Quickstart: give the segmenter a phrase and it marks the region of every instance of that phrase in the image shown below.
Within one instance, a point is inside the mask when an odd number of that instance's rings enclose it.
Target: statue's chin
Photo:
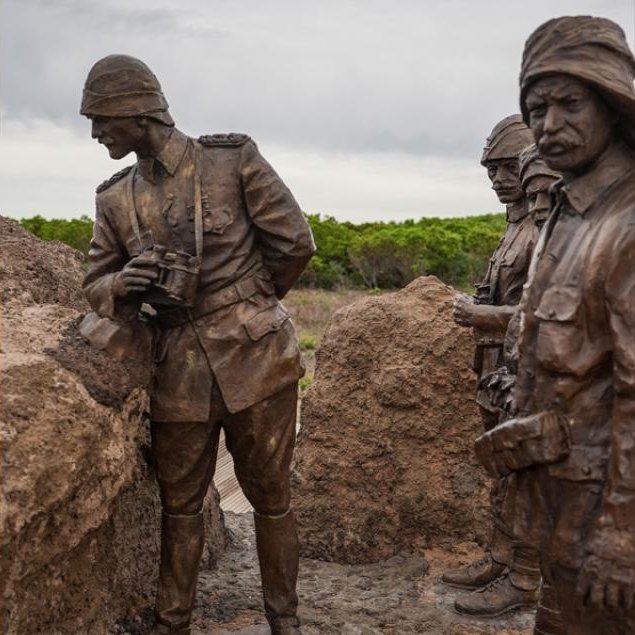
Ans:
[[[122,159],[130,153],[130,149],[124,149],[117,146],[111,146],[113,147],[108,147],[108,151],[111,158],[117,160]]]

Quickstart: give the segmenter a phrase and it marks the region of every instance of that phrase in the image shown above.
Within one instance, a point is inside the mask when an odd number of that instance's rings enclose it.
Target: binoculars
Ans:
[[[158,278],[153,283],[149,290],[143,293],[142,301],[152,305],[160,305],[184,307],[192,307],[195,303],[200,271],[200,262],[198,258],[182,251],[169,251],[166,247],[159,245],[154,245],[143,254],[148,255],[156,266],[158,271]]]

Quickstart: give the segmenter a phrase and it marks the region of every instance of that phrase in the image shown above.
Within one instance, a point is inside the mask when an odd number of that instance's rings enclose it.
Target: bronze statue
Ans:
[[[505,233],[492,257],[485,280],[477,288],[476,298],[458,295],[455,302],[454,317],[459,324],[473,328],[476,346],[474,369],[480,378],[477,400],[486,431],[499,423],[501,408],[491,400],[488,382],[495,381],[490,374],[504,365],[503,345],[508,324],[517,309],[527,274],[530,259],[538,234],[538,228],[529,210],[519,173],[519,155],[532,141],[531,133],[520,115],[512,115],[498,123],[487,140],[481,162],[485,166],[499,200],[507,205],[508,224]],[[494,617],[521,606],[533,605],[538,597],[540,585],[539,559],[537,552],[514,533],[511,526],[514,504],[514,484],[512,479],[502,478],[493,484],[491,495],[494,530],[488,553],[485,557],[464,567],[444,572],[442,582],[460,588],[474,590],[472,594],[456,599],[456,611],[487,617]]]
[[[498,410],[501,423],[513,415],[512,391],[515,385],[518,368],[518,341],[521,313],[519,306],[508,324],[503,347],[504,366],[483,377],[480,382],[481,398],[488,400],[490,411]],[[519,172],[529,211],[537,227],[542,228],[551,209],[550,188],[561,175],[548,167],[540,155],[536,145],[532,144],[522,151],[519,158]],[[523,554],[523,544],[530,545],[532,536],[525,533],[527,527],[516,522],[517,515],[524,516],[532,506],[532,495],[529,483],[517,474],[509,474],[504,481],[504,496],[499,505],[501,521],[511,534],[517,537],[516,549],[512,548],[512,557],[517,554],[519,546]],[[554,588],[543,579],[540,591],[538,610],[541,617],[539,635],[565,635],[564,627],[561,619],[557,594]],[[489,605],[486,591],[467,599],[470,607],[479,606],[472,598],[478,598]],[[524,552],[531,554],[533,549],[524,547]],[[510,568],[511,572],[518,567],[512,562]],[[534,554],[531,561],[538,561]]]
[[[152,448],[163,508],[159,586],[155,612],[155,633],[188,633],[203,542],[202,502],[213,476],[221,427],[234,460],[237,478],[253,509],[266,615],[274,635],[300,634],[297,606],[298,539],[290,503],[289,468],[295,441],[297,382],[303,371],[293,325],[279,300],[287,293],[315,251],[311,232],[294,197],[246,134],[221,134],[190,138],[175,127],[159,82],[143,61],[124,55],[111,55],[97,62],[88,73],[80,112],[92,121],[92,135],[117,160],[134,151],[138,162],[114,175],[97,189],[95,222],[84,289],[96,313],[124,324],[138,319],[142,303],[154,308],[154,371],[151,389]]]
[[[517,530],[531,536],[540,549],[545,579],[559,595],[565,633],[572,635],[626,635],[635,632],[635,91],[635,60],[621,28],[609,20],[587,16],[553,19],[540,26],[525,43],[520,81],[522,110],[545,162],[564,176],[553,188],[554,206],[537,245],[521,307],[522,325],[519,340],[519,372],[513,400],[514,417],[477,439],[476,452],[491,473],[500,476],[515,472],[532,494],[532,505],[516,517]],[[539,608],[535,632],[548,633],[548,616]]]
[[[483,376],[479,383],[480,398],[486,405],[486,412],[497,412],[499,421],[503,421],[513,414],[511,409],[513,388],[516,382],[518,355],[518,338],[520,323],[520,307],[517,307],[507,327],[503,344],[503,365],[490,373]],[[540,155],[536,145],[532,144],[523,149],[519,157],[519,174],[527,203],[528,213],[539,230],[543,227],[551,208],[550,187],[561,177],[559,173],[549,168]]]

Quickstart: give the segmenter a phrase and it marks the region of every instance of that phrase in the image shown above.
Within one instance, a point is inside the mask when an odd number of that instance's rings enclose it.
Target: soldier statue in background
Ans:
[[[519,306],[508,324],[503,348],[504,366],[483,377],[480,383],[481,399],[487,399],[489,411],[498,410],[500,422],[504,421],[514,414],[512,395],[518,371],[518,342],[521,312]],[[519,172],[530,215],[538,228],[542,229],[551,210],[550,188],[560,177],[559,173],[549,168],[540,155],[536,145],[532,144],[522,151],[519,158]],[[506,480],[505,496],[499,505],[501,520],[513,535],[521,538],[520,543],[531,544],[534,537],[528,526],[517,521],[518,516],[525,519],[532,506],[531,484],[524,478],[517,474],[509,474]],[[556,590],[543,578],[538,606],[539,624],[538,635],[564,635],[565,631],[560,615],[559,606]]]
[[[516,311],[527,275],[530,259],[539,231],[530,212],[519,174],[519,154],[533,141],[530,130],[519,115],[510,115],[497,124],[488,138],[481,162],[486,169],[499,200],[507,206],[507,225],[505,233],[493,255],[484,281],[477,286],[477,295],[473,298],[460,294],[455,301],[454,316],[457,323],[473,328],[476,348],[474,369],[480,378],[477,400],[486,431],[499,423],[500,408],[489,400],[485,378],[504,365],[503,346],[508,323]],[[484,558],[466,566],[445,572],[442,579],[446,584],[476,591],[459,599],[455,603],[456,611],[487,617],[494,617],[520,606],[534,605],[538,597],[540,585],[539,559],[537,551],[516,537],[506,516],[506,508],[513,505],[513,483],[503,477],[494,483],[491,494],[494,528],[488,554]]]
[[[96,218],[84,288],[93,309],[102,317],[118,320],[121,325],[136,323],[142,302],[155,308],[154,376],[151,390],[152,448],[162,504],[161,557],[155,633],[189,633],[198,568],[204,543],[203,500],[213,477],[220,430],[224,430],[239,484],[253,508],[266,615],[274,635],[300,634],[297,607],[298,538],[290,502],[289,470],[295,441],[297,381],[304,374],[293,326],[280,302],[315,252],[311,232],[294,197],[246,134],[225,134],[191,138],[176,129],[157,78],[142,61],[125,55],[111,55],[97,62],[88,73],[80,112],[92,121],[92,135],[117,160],[134,151],[138,160],[98,188]]]
[[[562,172],[564,178],[553,187],[554,206],[536,248],[522,305],[518,378],[513,397],[514,417],[481,436],[476,443],[477,453],[490,473],[499,477],[513,472],[526,482],[533,502],[515,517],[517,530],[540,546],[545,581],[555,588],[561,604],[564,632],[569,635],[627,635],[635,632],[635,89],[635,60],[621,28],[609,20],[587,16],[552,19],[538,28],[526,42],[521,71],[521,107],[548,167]],[[548,633],[548,616],[539,606],[535,633]]]

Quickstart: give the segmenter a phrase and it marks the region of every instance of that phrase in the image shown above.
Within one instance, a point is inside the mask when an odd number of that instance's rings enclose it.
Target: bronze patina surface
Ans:
[[[509,321],[516,312],[526,278],[530,259],[539,231],[524,191],[520,175],[519,155],[532,141],[531,133],[520,115],[512,115],[497,123],[486,142],[481,162],[487,171],[499,200],[507,205],[507,229],[491,259],[485,279],[478,287],[475,298],[459,295],[455,301],[454,316],[458,323],[473,328],[476,348],[474,369],[480,377],[477,399],[486,431],[499,423],[503,408],[498,399],[492,399],[491,383],[496,383],[495,396],[503,391],[497,382],[510,383],[508,379],[503,378],[501,368],[504,364],[503,346]],[[472,594],[458,599],[455,605],[458,612],[494,617],[521,606],[532,605],[536,602],[540,585],[539,561],[536,550],[528,545],[513,531],[513,515],[515,495],[515,480],[504,476],[492,485],[491,500],[494,529],[488,553],[483,560],[444,574],[443,581],[451,585],[476,590]]]
[[[477,440],[477,452],[491,473],[499,475],[512,471],[526,481],[533,500],[515,515],[517,530],[531,536],[540,549],[545,578],[558,594],[567,635],[622,635],[635,632],[635,266],[635,61],[620,27],[607,19],[579,16],[549,20],[529,37],[524,51],[520,81],[523,115],[532,129],[539,150],[548,166],[564,175],[553,188],[554,207],[543,230],[531,264],[527,292],[523,295],[518,378],[514,394],[515,416]],[[536,632],[549,632],[549,612],[538,611]]]
[[[143,302],[157,311],[151,327],[154,333],[154,371],[151,389],[152,445],[163,509],[160,579],[156,607],[157,632],[188,633],[203,538],[202,507],[204,496],[213,476],[220,429],[224,429],[240,485],[254,509],[265,609],[273,634],[300,633],[296,610],[298,543],[290,503],[289,472],[295,437],[297,382],[303,371],[293,325],[280,302],[315,252],[311,232],[294,197],[246,134],[221,134],[190,138],[175,127],[158,80],[142,61],[125,55],[111,55],[95,63],[88,76],[80,111],[92,121],[92,134],[117,160],[134,151],[137,162],[114,175],[97,189],[96,218],[84,290],[96,313],[122,327],[137,319]]]

